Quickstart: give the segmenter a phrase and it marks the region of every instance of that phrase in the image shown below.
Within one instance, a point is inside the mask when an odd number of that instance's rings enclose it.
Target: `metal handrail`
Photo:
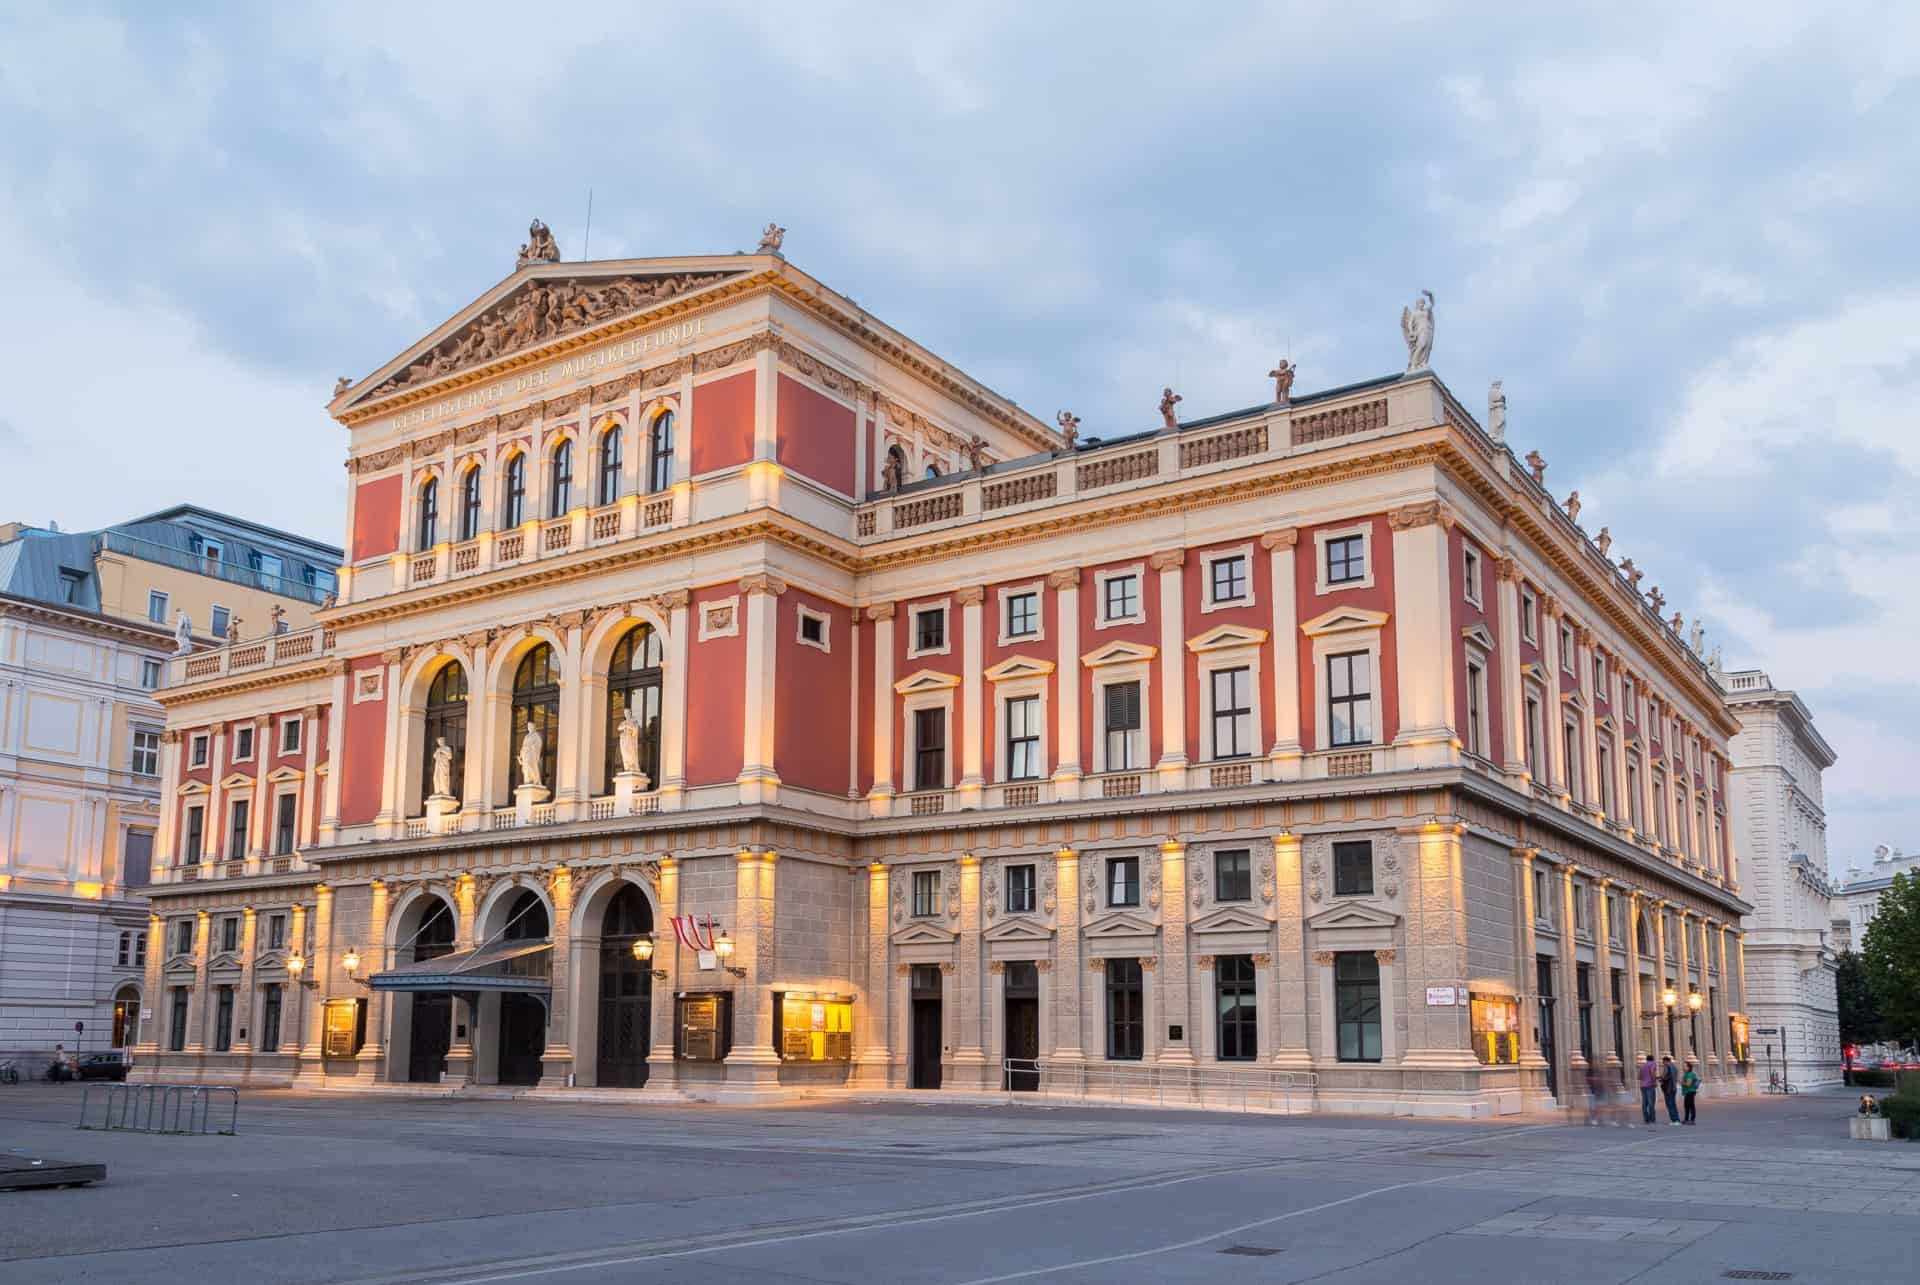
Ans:
[[[237,1132],[238,1091],[235,1087],[152,1083],[130,1084],[122,1082],[102,1086],[84,1085],[77,1128],[133,1131],[168,1134],[206,1134],[210,1132],[231,1136]],[[224,1127],[213,1127],[218,1104],[227,1106],[228,1118]],[[95,1092],[103,1093],[99,1122],[92,1121]]]
[[[1002,1061],[1003,1082],[1010,1094],[1024,1091],[1012,1088],[1015,1076],[1025,1077],[1038,1095],[1174,1105],[1198,1105],[1219,1109],[1258,1110],[1288,1113],[1312,1110],[1318,1081],[1316,1073],[1253,1067],[1243,1068],[1202,1065],[1133,1064],[1104,1061],[1069,1061],[1009,1058]]]

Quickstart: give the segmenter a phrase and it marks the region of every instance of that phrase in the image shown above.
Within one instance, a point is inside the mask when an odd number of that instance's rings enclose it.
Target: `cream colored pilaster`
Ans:
[[[551,996],[548,1020],[548,1037],[542,1057],[542,1082],[550,1087],[564,1087],[574,1068],[570,996],[572,953],[573,878],[571,870],[563,864],[555,867],[549,877],[549,891],[553,904],[551,923]]]
[[[306,1001],[311,964],[306,945],[306,906],[297,900],[291,905],[288,944],[288,955],[301,957],[305,967],[299,971],[289,970],[289,984],[283,1000],[281,1052],[292,1055],[297,1067],[305,1039]]]
[[[187,1054],[204,1055],[210,1047],[209,1034],[213,1017],[210,1000],[209,969],[211,950],[211,921],[208,911],[202,910],[195,913],[194,982],[192,1004],[189,1011]]]
[[[1694,990],[1694,981],[1690,969],[1691,934],[1688,927],[1690,912],[1680,907],[1676,921],[1677,935],[1676,964],[1678,980],[1675,987],[1679,995],[1679,1002],[1675,1009],[1676,1023],[1676,1062],[1689,1055],[1698,1056],[1698,1051],[1693,1045],[1691,1010],[1689,999]]]
[[[227,848],[230,842],[226,792],[221,783],[225,767],[226,723],[216,723],[210,739],[208,812],[205,819],[202,853],[202,862],[215,862],[229,858]]]
[[[235,992],[231,1049],[236,1054],[250,1054],[254,1045],[253,1031],[257,1007],[254,986],[254,975],[256,919],[254,907],[243,906],[240,944],[241,976]]]
[[[316,705],[303,706],[301,736],[302,776],[298,786],[296,812],[295,851],[308,847],[308,836],[314,833],[314,813],[322,807],[321,785],[316,772],[317,743],[320,707]]]
[[[745,969],[745,975],[735,987],[734,1048],[725,1060],[728,1088],[756,1092],[772,1091],[778,1084],[779,1054],[771,1045],[771,1017],[767,1010],[768,986],[776,973],[775,946],[773,931],[773,901],[776,854],[771,851],[759,853],[743,848],[738,852],[736,866],[735,952],[733,966]]]
[[[1057,748],[1053,777],[1057,800],[1078,799],[1085,767],[1080,736],[1080,709],[1081,693],[1079,589],[1082,572],[1077,568],[1050,572],[1047,582],[1055,597],[1056,663],[1054,742]]]
[[[1306,1009],[1309,981],[1305,925],[1306,911],[1301,866],[1301,840],[1296,834],[1284,830],[1273,836],[1271,854],[1272,888],[1276,915],[1271,1024],[1275,1032],[1273,1062],[1278,1069],[1311,1071],[1313,1057],[1312,1034]]]
[[[962,715],[962,774],[958,784],[959,807],[978,808],[985,781],[984,766],[984,736],[985,710],[982,698],[984,685],[983,590],[980,586],[967,586],[954,595],[961,608],[962,679],[960,697],[964,711]]]
[[[664,594],[657,600],[659,607],[668,617],[668,634],[665,648],[666,672],[663,676],[663,701],[661,767],[662,780],[658,784],[663,810],[675,810],[681,806],[685,789],[685,754],[688,716],[688,661],[690,617],[688,590],[678,589]]]
[[[269,740],[270,724],[265,716],[254,719],[254,787],[249,807],[248,849],[244,854],[231,854],[256,859],[265,854],[270,830],[268,814],[270,806],[268,771],[271,756]],[[307,776],[311,778],[312,723],[303,728],[305,744],[309,752]]]
[[[1405,1066],[1459,1072],[1476,1072],[1480,1064],[1471,1047],[1470,1007],[1463,1005],[1426,1005],[1426,989],[1430,984],[1466,989],[1470,975],[1464,857],[1465,824],[1430,822],[1396,830],[1384,880],[1390,884],[1403,878],[1410,883],[1405,899],[1404,945],[1408,958],[1391,972],[1398,984],[1388,992],[1389,970],[1382,968],[1381,991],[1405,1011],[1407,1035],[1400,1062]],[[1396,860],[1404,867],[1398,875],[1392,873]],[[1392,1016],[1383,1012],[1383,1026]]]
[[[1396,763],[1402,768],[1436,766],[1455,760],[1454,647],[1451,607],[1451,562],[1446,520],[1438,500],[1389,511],[1394,567],[1393,608],[1398,646],[1397,679],[1400,727],[1394,739]]]
[[[1187,914],[1186,844],[1170,838],[1160,846],[1162,967],[1154,980],[1160,993],[1162,1012],[1158,1030],[1149,1030],[1148,1046],[1158,1045],[1157,1061],[1162,1064],[1187,1065],[1197,1060],[1194,1050],[1195,1039],[1190,1018],[1190,965],[1188,945]],[[1182,1027],[1181,1041],[1161,1043],[1153,1037],[1172,1026]]]
[[[399,689],[402,655],[398,649],[382,652],[381,659],[384,665],[385,722],[383,744],[381,807],[376,819],[376,834],[382,838],[394,837],[404,816],[405,803],[400,797],[403,776],[400,758],[404,732],[403,723],[402,694]]]
[[[1187,554],[1184,548],[1157,552],[1150,557],[1150,566],[1158,573],[1160,632],[1160,708],[1161,753],[1157,765],[1163,790],[1183,789],[1187,764],[1185,701],[1186,696],[1183,569]]]
[[[997,1087],[998,1079],[986,1056],[987,1045],[983,1041],[983,1018],[986,1005],[990,1002],[982,939],[981,871],[978,859],[969,853],[959,857],[960,921],[959,927],[957,997],[960,1007],[959,1038],[951,1060],[957,1085],[981,1090]]]
[[[323,1056],[324,1016],[324,1003],[333,984],[331,969],[333,954],[331,945],[333,892],[331,887],[323,883],[315,886],[315,904],[313,918],[313,949],[308,961],[306,972],[313,990],[308,1014],[303,1059],[313,1073],[318,1073]]]
[[[778,603],[787,586],[782,580],[762,572],[741,578],[739,587],[746,600],[745,676],[742,765],[737,781],[742,804],[778,802],[780,781],[775,764]],[[763,353],[770,363],[772,354]]]
[[[1627,889],[1625,902],[1627,917],[1622,936],[1626,957],[1627,992],[1624,998],[1625,1004],[1624,1018],[1628,1047],[1621,1050],[1622,1061],[1631,1065],[1641,1060],[1651,1048],[1644,1039],[1642,1031],[1640,957],[1638,947],[1638,925],[1644,912],[1638,890]]]
[[[894,690],[894,627],[895,605],[890,602],[870,605],[867,616],[876,623],[873,720],[873,782],[868,795],[871,813],[876,816],[890,815],[895,786],[893,775],[894,745],[893,731],[896,708],[896,694]]]
[[[1565,1036],[1566,1062],[1572,1073],[1578,1075],[1584,1071],[1588,1061],[1579,1043],[1579,1012],[1577,944],[1574,908],[1576,866],[1571,861],[1560,868],[1560,953],[1558,957],[1560,980],[1558,987],[1563,997],[1556,1007]],[[1563,1097],[1577,1097],[1577,1086],[1571,1083]]]
[[[863,983],[864,991],[854,1013],[859,1026],[859,1038],[854,1057],[853,1080],[868,1087],[886,1087],[891,1081],[889,1006],[891,991],[889,904],[889,870],[885,864],[876,860],[867,866],[865,884],[866,948]]]
[[[1520,1043],[1519,1064],[1523,1071],[1544,1071],[1546,1062],[1538,1043],[1535,1029],[1538,1018],[1536,911],[1532,865],[1537,856],[1537,849],[1526,847],[1513,848],[1515,891],[1515,990],[1521,1009],[1519,1025]],[[1528,1076],[1523,1078],[1523,1095],[1537,1097],[1544,1094],[1544,1081]]]
[[[142,1004],[156,1015],[153,1020],[141,1019],[135,1051],[135,1063],[153,1064],[162,1051],[162,1030],[170,1019],[171,996],[165,984],[163,973],[165,957],[164,924],[157,914],[149,914],[146,927],[147,950],[142,992]]]
[[[1085,970],[1081,961],[1081,926],[1079,883],[1080,856],[1072,847],[1062,846],[1054,854],[1053,886],[1042,893],[1043,903],[1051,902],[1055,918],[1053,999],[1056,1011],[1053,1015],[1051,1057],[1067,1063],[1081,1062],[1087,1057],[1083,1047],[1081,1015],[1084,1008]]]
[[[683,351],[684,366],[678,389],[679,413],[675,427],[673,467],[673,518],[675,525],[683,525],[692,518],[693,484],[691,480],[691,442],[697,427],[694,417],[694,390],[693,367],[690,351]]]
[[[1298,779],[1301,754],[1298,649],[1299,639],[1295,561],[1298,530],[1290,527],[1264,534],[1260,544],[1270,552],[1270,583],[1269,590],[1273,655],[1273,705],[1275,713],[1274,742],[1268,755],[1277,779]]]
[[[583,665],[583,615],[579,612],[566,612],[557,619],[562,641],[562,674],[559,699],[559,728],[557,735],[554,793],[556,819],[573,819],[585,813],[584,801],[590,794],[587,778],[588,771],[581,745],[585,732]]]
[[[181,801],[178,791],[181,778],[181,736],[177,730],[168,729],[161,732],[160,764],[159,821],[156,833],[153,864],[155,869],[177,865],[176,837]],[[0,833],[10,833],[11,819],[8,814],[11,802],[9,795],[0,795],[0,822],[8,823],[9,829]]]
[[[334,844],[339,824],[339,802],[342,778],[342,755],[343,731],[348,705],[348,676],[345,661],[334,661],[330,668],[330,710],[328,719],[327,772],[319,838],[321,847]]]
[[[1570,794],[1568,767],[1565,759],[1560,632],[1562,609],[1555,595],[1542,593],[1540,604],[1540,645],[1546,677],[1545,708],[1543,712],[1546,761],[1549,765],[1549,785],[1556,797]]]
[[[375,879],[371,882],[368,939],[361,948],[363,979],[392,966],[395,961],[389,958],[386,945],[389,907],[389,888],[383,880]],[[370,1075],[379,1079],[385,1064],[386,1015],[389,1002],[386,993],[368,987],[365,1040],[357,1056],[358,1061],[368,1066]]]
[[[1656,1055],[1672,1055],[1675,1051],[1673,1045],[1673,1033],[1669,1028],[1671,1020],[1677,1020],[1677,1014],[1668,1010],[1664,1002],[1664,992],[1672,983],[1666,944],[1666,917],[1663,910],[1668,903],[1656,899],[1650,904],[1654,926],[1653,944],[1655,952],[1655,1033]]]
[[[1626,1053],[1616,1045],[1613,1034],[1612,1007],[1613,1002],[1610,892],[1614,886],[1611,880],[1599,879],[1593,890],[1595,912],[1596,974],[1595,978],[1596,1052],[1604,1065],[1618,1067],[1624,1060]]]
[[[1520,657],[1520,614],[1519,591],[1521,572],[1515,559],[1503,557],[1495,562],[1497,602],[1500,635],[1494,658],[1499,670],[1502,695],[1501,705],[1504,728],[1504,772],[1517,778],[1528,772],[1525,754],[1524,693]]]

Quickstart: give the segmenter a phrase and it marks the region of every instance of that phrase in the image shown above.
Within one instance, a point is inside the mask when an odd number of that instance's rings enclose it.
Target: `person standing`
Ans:
[[[1690,1126],[1696,1124],[1696,1100],[1701,1081],[1695,1067],[1694,1058],[1688,1057],[1684,1071],[1680,1078],[1680,1087],[1684,1100],[1684,1123]]]
[[[1653,1054],[1647,1053],[1639,1069],[1638,1080],[1641,1093],[1641,1103],[1643,1122],[1650,1127],[1656,1123],[1655,1106],[1655,1089],[1657,1076]]]
[[[1676,1094],[1678,1077],[1671,1055],[1664,1055],[1662,1061],[1659,1078],[1659,1085],[1669,1119],[1670,1126],[1679,1127],[1681,1123]]]
[[[1586,1114],[1585,1121],[1588,1126],[1598,1127],[1606,1105],[1606,1092],[1601,1069],[1596,1062],[1590,1061],[1586,1068]]]

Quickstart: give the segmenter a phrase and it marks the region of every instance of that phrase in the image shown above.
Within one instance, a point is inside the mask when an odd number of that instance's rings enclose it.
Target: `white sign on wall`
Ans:
[[[1426,987],[1426,1005],[1431,1006],[1457,1006],[1459,1002],[1457,988],[1450,986]]]

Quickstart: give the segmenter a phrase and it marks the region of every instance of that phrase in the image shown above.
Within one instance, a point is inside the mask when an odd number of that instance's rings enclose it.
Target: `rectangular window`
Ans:
[[[1585,885],[1575,884],[1572,899],[1576,934],[1583,936],[1590,935],[1589,890]]]
[[[239,934],[240,920],[236,917],[224,917],[221,923],[221,951],[229,953],[236,951],[239,945]]]
[[[147,614],[149,621],[160,624],[167,624],[167,619],[169,598],[166,593],[155,590],[149,591]]]
[[[1622,703],[1624,707],[1624,718],[1630,722],[1637,722],[1636,705],[1635,697],[1636,691],[1634,680],[1630,678],[1623,678],[1622,687]]]
[[[240,726],[235,731],[233,759],[237,762],[251,760],[254,755],[255,732],[252,726]]]
[[[163,674],[163,666],[161,661],[147,658],[141,660],[141,675],[140,684],[143,689],[149,691],[156,690],[161,686]]]
[[[1642,815],[1639,758],[1637,754],[1629,754],[1627,762],[1626,772],[1627,792],[1627,810],[1631,827],[1638,833],[1642,828]]]
[[[171,1008],[169,1016],[169,1037],[168,1046],[170,1051],[179,1052],[185,1050],[188,1022],[189,989],[185,987],[174,987],[171,991]]]
[[[1366,579],[1365,535],[1353,535],[1331,539],[1325,541],[1326,571],[1326,582],[1332,586]]]
[[[1463,545],[1463,591],[1466,599],[1476,605],[1481,604],[1481,558],[1478,552],[1470,546]]]
[[[940,789],[945,788],[945,741],[946,717],[944,708],[923,708],[914,711],[915,755],[915,772],[913,788],[917,790]]]
[[[214,1051],[223,1053],[230,1051],[231,1047],[234,1001],[234,989],[230,984],[217,987],[215,1028],[214,1037]]]
[[[1594,1058],[1593,1031],[1593,1001],[1591,977],[1591,965],[1584,963],[1576,963],[1576,996],[1578,1008],[1578,1032],[1580,1047],[1583,1057],[1591,1063]]]
[[[183,861],[196,862],[201,859],[204,845],[204,806],[196,805],[187,807],[183,852]]]
[[[1487,757],[1487,742],[1484,724],[1486,701],[1484,666],[1476,662],[1469,662],[1467,666],[1467,700],[1468,704],[1466,737],[1468,753],[1480,757]]]
[[[301,749],[302,729],[302,720],[296,716],[282,719],[280,726],[280,743],[279,752],[284,755],[296,753]]]
[[[1623,931],[1619,898],[1610,892],[1605,895],[1605,905],[1608,921],[1607,935],[1610,944],[1617,946],[1621,944],[1623,939]]]
[[[1217,1023],[1218,1061],[1254,1061],[1257,1056],[1257,1011],[1254,961],[1249,955],[1225,955],[1216,957],[1214,970]]]
[[[1242,553],[1215,559],[1210,563],[1209,574],[1210,601],[1215,604],[1235,603],[1248,599],[1250,581],[1247,556]]]
[[[1335,958],[1335,1000],[1338,1061],[1379,1062],[1382,1058],[1381,990],[1378,961],[1372,952],[1339,952]]]
[[[224,552],[224,545],[219,541],[207,540],[202,543],[200,551],[208,561],[218,562],[222,559]]]
[[[117,967],[128,967],[131,963],[133,932],[129,931],[119,932],[116,962]]]
[[[1008,637],[1031,637],[1039,631],[1039,601],[1037,592],[1022,592],[1009,595],[1006,599],[1006,633]]]
[[[245,799],[238,799],[233,803],[231,811],[229,844],[225,855],[230,861],[246,857],[249,847],[250,802]]]
[[[1611,991],[1610,996],[1613,1042],[1613,1048],[1623,1063],[1631,1063],[1631,1053],[1624,1040],[1624,994],[1625,980],[1624,973],[1619,970],[1610,970]]]
[[[1563,752],[1566,775],[1566,791],[1575,802],[1583,801],[1582,775],[1578,745],[1580,737],[1577,722],[1568,721],[1563,724]]]
[[[84,601],[87,576],[86,572],[62,568],[59,573],[61,589],[61,601],[70,604],[80,604]]]
[[[155,729],[136,727],[133,731],[130,769],[134,775],[159,776],[159,760],[161,733]]]
[[[268,920],[268,949],[275,950],[283,948],[286,942],[286,915],[277,913],[270,916]]]
[[[1254,752],[1253,739],[1252,698],[1250,667],[1242,667],[1212,671],[1211,678],[1213,758],[1220,759],[1250,756]]]
[[[174,954],[178,956],[191,955],[194,947],[194,922],[190,917],[175,921],[174,930]]]
[[[1139,577],[1131,572],[1107,577],[1103,583],[1103,620],[1110,621],[1126,619],[1137,616],[1140,610],[1139,587]]]
[[[648,489],[651,494],[665,491],[671,485],[674,454],[673,429],[673,419],[670,413],[662,413],[653,422],[650,436]]]
[[[231,612],[227,607],[215,605],[211,608],[209,622],[209,630],[216,639],[226,639],[232,622]]]
[[[1040,752],[1040,696],[1034,695],[1009,699],[1005,703],[1007,733],[1006,748],[1007,780],[1033,780],[1041,775]]]
[[[275,802],[276,810],[274,851],[276,855],[288,855],[295,850],[297,838],[297,795],[290,792],[278,795]]]
[[[1605,663],[1602,655],[1596,653],[1593,658],[1593,692],[1596,700],[1604,700],[1606,695],[1605,678]]]
[[[1141,1060],[1144,1053],[1144,998],[1143,973],[1139,960],[1131,958],[1110,958],[1105,961],[1107,1004],[1107,1031],[1106,1056],[1111,1060]]]
[[[1520,595],[1520,621],[1523,640],[1529,643],[1537,643],[1538,635],[1538,607],[1537,600],[1531,590],[1523,588]]]
[[[1615,816],[1613,793],[1613,758],[1610,742],[1601,739],[1596,746],[1596,765],[1599,782],[1599,805],[1602,812],[1611,818]]]
[[[260,1029],[257,1047],[260,1053],[277,1053],[279,1049],[283,988],[277,984],[269,984],[263,987]]]
[[[190,767],[199,768],[207,766],[209,761],[210,739],[206,733],[193,735],[190,744]]]
[[[1551,927],[1556,919],[1550,888],[1550,878],[1547,870],[1537,867],[1532,872],[1536,922],[1542,925]]]
[[[1530,693],[1526,699],[1526,759],[1528,771],[1534,781],[1544,783],[1545,777],[1542,761],[1542,742],[1544,733],[1540,698]]]
[[[1575,673],[1574,633],[1571,626],[1564,621],[1559,625],[1560,658],[1562,671],[1570,674]]]
[[[827,645],[827,618],[802,609],[798,618],[799,640],[803,643],[824,649]]]
[[[917,917],[931,917],[938,913],[940,900],[941,876],[939,871],[914,871],[912,877],[912,914]]]
[[[1371,896],[1374,890],[1371,842],[1365,841],[1337,842],[1333,845],[1334,893],[1338,896]]]
[[[1109,907],[1135,907],[1139,905],[1139,861],[1137,857],[1120,857],[1107,860],[1108,903]]]
[[[1252,897],[1250,853],[1247,849],[1220,850],[1214,854],[1215,896],[1219,902],[1250,901]]]
[[[133,966],[137,968],[144,968],[147,956],[147,936],[145,932],[140,932],[135,935],[133,943]]]
[[[1009,913],[1032,913],[1036,904],[1036,867],[1030,864],[1007,866],[1007,909]]]
[[[1104,688],[1106,743],[1106,769],[1110,771],[1132,770],[1143,765],[1141,685],[1138,681],[1107,684]]]
[[[915,650],[919,652],[940,651],[946,647],[945,627],[947,614],[943,608],[931,608],[914,611],[914,622]]]
[[[1327,656],[1327,678],[1329,743],[1333,747],[1372,744],[1374,737],[1372,721],[1370,654],[1363,651]]]

